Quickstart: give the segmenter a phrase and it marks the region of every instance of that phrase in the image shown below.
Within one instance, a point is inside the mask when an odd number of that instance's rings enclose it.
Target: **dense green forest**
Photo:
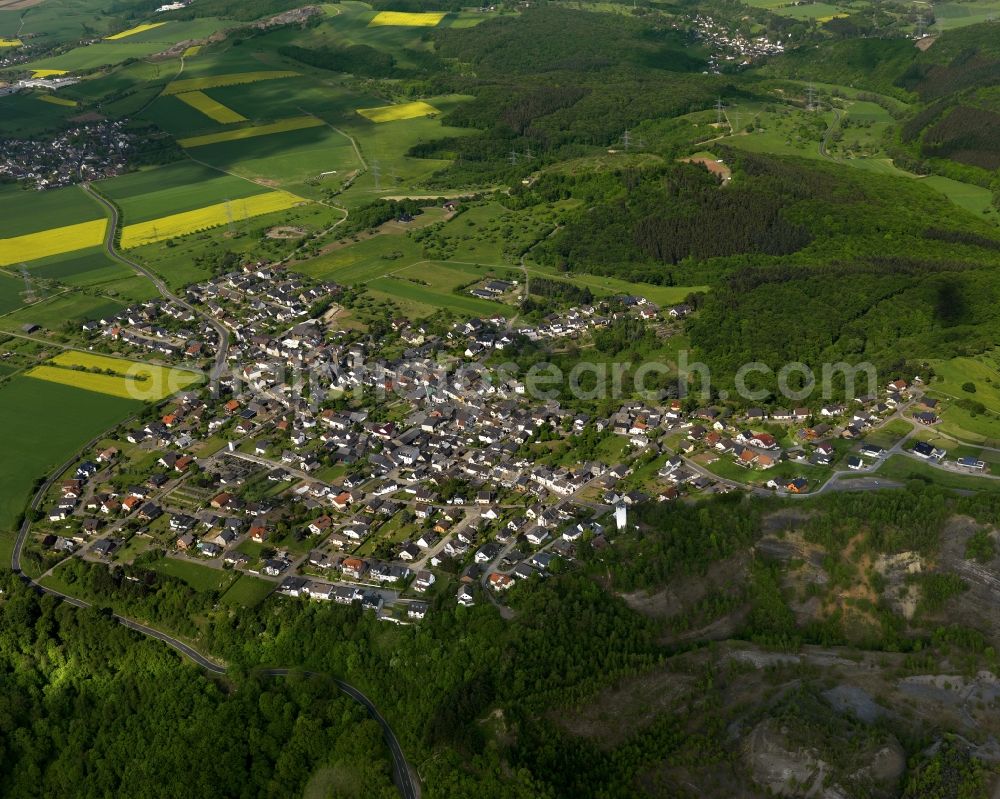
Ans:
[[[718,92],[739,94],[726,77],[703,74],[705,63],[701,49],[662,19],[632,18],[542,5],[515,16],[491,19],[471,29],[442,28],[431,33],[439,58],[469,65],[468,71],[458,74],[445,72],[433,78],[438,89],[468,93],[476,98],[455,108],[443,118],[448,125],[479,129],[479,135],[446,138],[415,145],[410,154],[422,157],[453,156],[455,163],[435,177],[437,186],[510,180],[537,167],[540,161],[511,165],[506,161],[509,150],[529,151],[543,163],[569,157],[587,147],[613,145],[626,129],[646,119],[667,117],[711,106]]]
[[[0,791],[4,797],[130,796],[134,797],[221,796],[274,797],[300,794],[313,771],[323,766],[339,773],[344,796],[396,797],[380,728],[355,701],[342,696],[334,684],[321,678],[277,678],[232,677],[217,683],[158,642],[147,640],[116,623],[106,612],[74,608],[50,597],[43,598],[6,572],[0,609]]]

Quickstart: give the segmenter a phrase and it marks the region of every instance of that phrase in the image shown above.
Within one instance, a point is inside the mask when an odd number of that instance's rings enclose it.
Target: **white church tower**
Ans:
[[[621,531],[625,529],[627,525],[627,507],[623,502],[619,502],[615,507],[615,519],[618,531]]]

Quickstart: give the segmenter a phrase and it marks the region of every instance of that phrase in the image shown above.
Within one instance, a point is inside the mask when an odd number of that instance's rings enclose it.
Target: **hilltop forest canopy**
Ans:
[[[574,175],[546,173],[530,186],[514,188],[508,203],[517,209],[572,198],[582,201],[558,230],[532,250],[532,258],[560,270],[593,272],[637,281],[680,285],[713,284],[689,326],[693,345],[718,376],[730,376],[744,363],[867,361],[886,371],[899,367],[901,355],[946,357],[983,351],[1000,335],[1000,287],[994,265],[1000,239],[993,228],[952,205],[947,199],[912,182],[860,172],[832,164],[725,150],[724,155],[735,173],[732,183],[721,190],[718,179],[694,164],[678,164]]]
[[[442,118],[447,125],[479,129],[480,135],[454,137],[418,144],[409,151],[419,157],[453,157],[457,162],[437,176],[436,186],[513,179],[531,168],[506,166],[505,156],[512,147],[529,148],[547,162],[577,154],[580,147],[607,146],[616,142],[624,130],[646,119],[669,117],[709,106],[729,80],[705,72],[705,51],[665,21],[545,6],[530,8],[517,16],[492,18],[470,29],[442,28],[430,33],[439,58],[468,65],[468,72],[440,74],[434,79],[439,89],[470,93],[475,99],[460,105]]]

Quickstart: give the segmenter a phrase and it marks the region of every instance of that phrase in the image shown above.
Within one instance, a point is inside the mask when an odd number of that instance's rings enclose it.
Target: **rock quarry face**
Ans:
[[[744,759],[755,782],[776,795],[790,797],[808,797],[812,799],[849,799],[858,795],[861,786],[873,796],[893,797],[904,771],[906,762],[903,748],[893,736],[886,734],[880,739],[860,746],[846,742],[844,748],[836,749],[837,741],[833,739],[822,749],[804,744],[795,730],[776,719],[765,719],[756,725],[745,739],[743,747]]]

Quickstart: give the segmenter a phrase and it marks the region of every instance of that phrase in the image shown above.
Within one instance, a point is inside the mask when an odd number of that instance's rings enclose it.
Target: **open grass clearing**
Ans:
[[[934,392],[955,399],[970,399],[981,403],[994,412],[1000,412],[1000,372],[997,361],[998,353],[995,351],[974,357],[958,357],[946,360],[930,360],[929,365],[933,368],[935,375],[928,387]],[[973,392],[966,390],[966,385],[972,383]]]
[[[367,289],[395,300],[399,300],[427,308],[428,312],[417,315],[426,316],[442,308],[461,314],[476,316],[490,316],[498,314],[511,317],[517,310],[512,306],[467,295],[453,293],[444,289],[420,285],[399,277],[385,277],[374,279],[366,284]]]
[[[197,591],[202,592],[219,591],[229,587],[236,580],[233,572],[214,568],[178,558],[164,557],[154,562],[151,566],[152,570],[182,580]]]
[[[904,419],[894,419],[881,427],[871,431],[866,434],[864,440],[867,442],[886,449],[891,447],[904,437],[909,434],[912,429],[912,424]]]
[[[74,327],[79,323],[92,319],[109,318],[122,311],[126,303],[103,296],[76,291],[68,291],[50,297],[42,301],[19,309],[0,319],[0,329],[18,332],[26,324],[36,324],[49,331],[60,331],[68,327]]]
[[[264,600],[275,588],[275,584],[250,575],[242,574],[229,587],[220,598],[221,603],[231,606],[254,607]]]
[[[40,94],[36,97],[40,101],[55,105],[68,108],[74,108],[78,106],[77,101],[67,98],[51,94]]]
[[[929,464],[904,455],[892,455],[873,473],[879,477],[902,481],[920,479],[947,488],[959,490],[988,491],[1000,491],[1000,481],[938,468]]]
[[[535,266],[528,269],[529,277],[536,276],[561,281],[588,288],[597,296],[628,295],[641,296],[662,307],[681,303],[690,293],[710,291],[710,287],[706,285],[684,286],[663,286],[625,281],[620,279],[583,273],[564,273]]]

